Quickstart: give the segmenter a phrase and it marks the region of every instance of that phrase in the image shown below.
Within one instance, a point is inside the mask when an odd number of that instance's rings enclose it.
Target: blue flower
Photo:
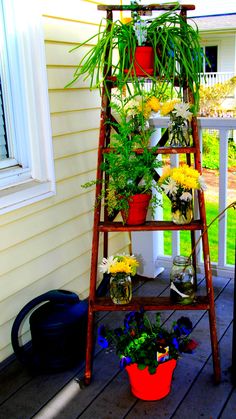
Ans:
[[[106,337],[106,330],[104,326],[105,325],[101,325],[98,329],[98,336],[97,340],[99,345],[103,348],[105,349],[106,348],[109,346],[109,343]]]
[[[130,357],[126,356],[127,357],[123,356],[122,357],[120,360],[120,369],[122,370],[128,365],[132,363],[132,359]]]
[[[177,350],[179,350],[179,343],[177,339],[177,338],[174,337],[172,340],[172,343],[176,349]]]
[[[181,318],[177,320],[177,324],[174,326],[174,330],[177,336],[186,335],[186,336],[190,334],[192,330],[192,323],[188,317],[186,317],[182,316]]]
[[[135,319],[135,311],[128,313],[125,315],[124,323],[124,326],[126,330],[129,330],[130,326],[130,322],[131,324]]]

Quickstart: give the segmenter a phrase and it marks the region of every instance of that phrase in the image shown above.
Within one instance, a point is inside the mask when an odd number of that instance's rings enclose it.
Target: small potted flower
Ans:
[[[192,221],[193,215],[193,208],[192,201],[193,199],[192,190],[205,190],[206,188],[203,178],[197,170],[191,167],[186,164],[184,164],[179,167],[172,168],[168,167],[164,168],[163,173],[158,182],[161,187],[166,195],[170,198],[171,202],[171,206],[172,220],[175,224],[188,224]]]
[[[126,369],[129,377],[131,390],[133,395],[143,400],[157,400],[163,398],[170,392],[172,377],[176,364],[178,358],[182,352],[192,353],[198,344],[189,337],[192,330],[192,324],[188,317],[181,317],[171,325],[170,330],[161,325],[160,313],[156,313],[155,322],[151,321],[146,312],[141,310],[132,312],[126,314],[124,320],[124,326],[113,329],[108,329],[103,325],[98,328],[98,343],[104,348],[115,348],[116,352],[120,359],[120,369]]]
[[[163,103],[160,110],[160,114],[163,116],[169,116],[170,118],[169,127],[168,125],[169,142],[171,147],[181,147],[190,145],[190,134],[191,132],[189,124],[192,118],[193,113],[190,110],[190,103],[180,102],[180,99],[173,99]]]
[[[139,263],[133,255],[128,255],[125,254],[121,255],[117,255],[111,256],[107,258],[103,258],[102,262],[99,266],[100,270],[103,274],[110,274],[110,296],[114,304],[126,304],[130,302],[132,297],[132,287],[131,276],[134,276],[136,274]]]

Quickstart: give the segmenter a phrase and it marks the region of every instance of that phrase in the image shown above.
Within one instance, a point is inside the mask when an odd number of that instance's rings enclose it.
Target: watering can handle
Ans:
[[[20,326],[22,322],[30,311],[41,303],[49,301],[56,304],[65,303],[70,304],[74,304],[79,303],[80,299],[79,299],[78,295],[72,292],[64,290],[51,290],[35,298],[25,305],[19,313],[16,318],[13,324],[11,332],[11,340],[14,352],[19,360],[24,363],[27,363],[27,360],[25,356],[25,352],[24,347],[19,345],[19,339],[18,335]]]

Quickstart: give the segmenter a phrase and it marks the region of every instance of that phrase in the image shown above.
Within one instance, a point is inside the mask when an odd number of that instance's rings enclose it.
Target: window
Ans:
[[[41,24],[41,15],[39,11],[37,0],[0,0],[0,67],[1,91],[0,144],[0,214],[50,196],[55,193],[55,187],[50,119],[43,34]]]
[[[218,47],[216,46],[205,46],[204,50],[206,59],[205,60],[204,66],[205,72],[215,73],[218,71],[217,68],[217,63]]]
[[[4,161],[5,159],[9,157],[8,152],[7,138],[6,136],[5,117],[3,103],[2,94],[1,79],[0,81],[0,161]]]

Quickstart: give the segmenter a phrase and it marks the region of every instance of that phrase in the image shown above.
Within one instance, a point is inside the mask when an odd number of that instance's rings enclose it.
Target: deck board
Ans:
[[[209,330],[208,314],[203,311],[192,311],[188,313],[184,310],[174,312],[166,311],[162,312],[162,320],[168,324],[182,315],[188,315],[196,326],[192,335],[200,344],[193,355],[184,354],[178,362],[174,375],[171,392],[165,399],[154,402],[146,402],[138,400],[130,393],[127,373],[119,370],[117,357],[114,352],[108,354],[96,344],[92,380],[91,384],[83,389],[74,381],[74,377],[83,377],[84,363],[64,372],[53,374],[42,374],[33,376],[17,361],[13,362],[0,373],[0,419],[26,419],[30,418],[49,419],[54,417],[58,419],[93,418],[99,419],[144,418],[188,418],[191,411],[191,419],[202,417],[230,419],[236,416],[236,395],[231,382],[230,369],[232,359],[233,281],[226,278],[216,277],[214,281],[218,337],[220,341],[220,349],[222,369],[222,382],[219,386],[214,385]],[[137,284],[135,295],[168,295],[168,276],[166,272],[154,280],[144,281],[143,285]],[[124,316],[124,312],[96,313],[97,321],[111,326],[121,324]],[[201,295],[202,285],[198,291]]]

